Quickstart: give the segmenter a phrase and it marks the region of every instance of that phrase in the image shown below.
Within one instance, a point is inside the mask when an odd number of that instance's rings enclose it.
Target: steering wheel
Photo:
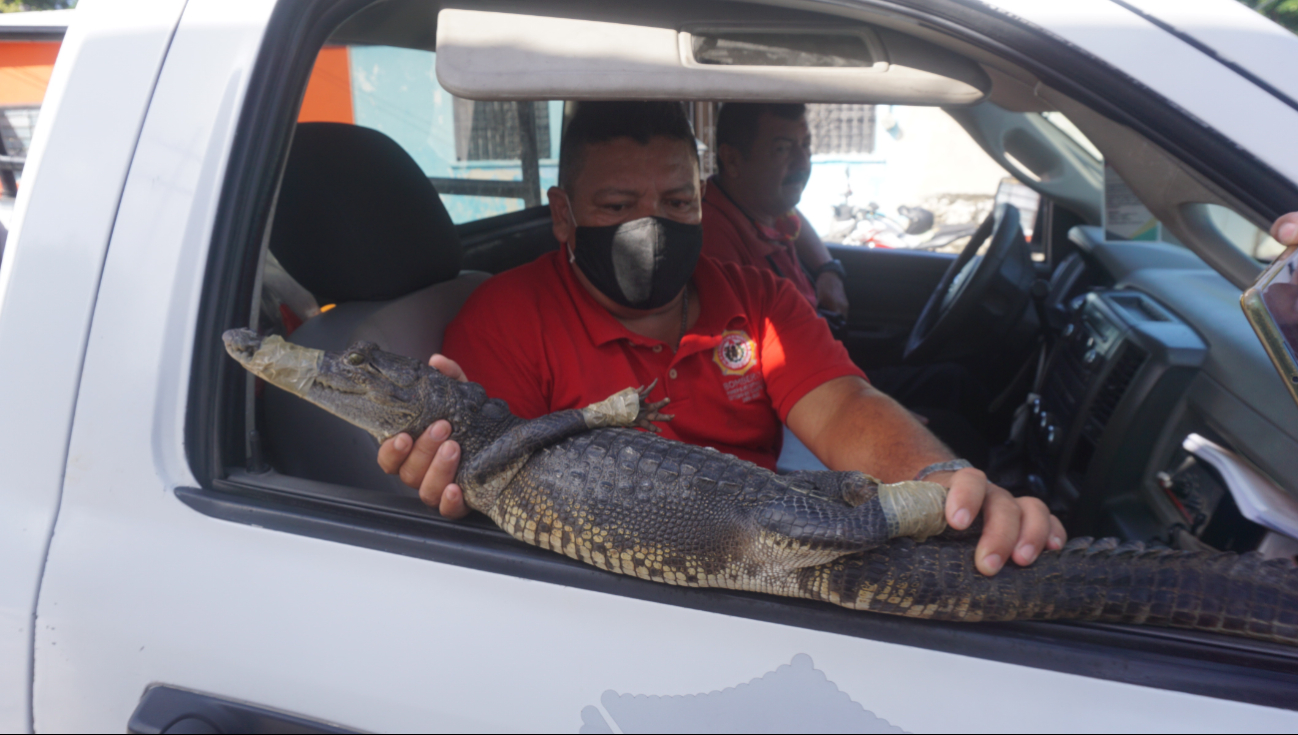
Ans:
[[[1029,300],[1031,286],[1036,277],[1028,247],[1022,232],[1018,209],[1008,204],[999,204],[981,224],[957,259],[953,261],[924,307],[908,338],[904,354],[905,363],[930,362],[934,356],[976,346],[979,340],[1011,329]],[[989,242],[985,254],[977,254],[984,242]]]

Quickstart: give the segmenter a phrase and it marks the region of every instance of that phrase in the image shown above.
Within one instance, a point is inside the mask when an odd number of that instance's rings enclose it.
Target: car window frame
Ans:
[[[1291,694],[1298,686],[1298,651],[1269,644],[1184,631],[1075,622],[943,623],[852,611],[810,601],[723,590],[673,587],[606,572],[518,542],[484,524],[446,521],[413,499],[384,498],[349,488],[248,470],[244,393],[248,382],[241,368],[224,354],[219,336],[226,328],[249,324],[258,258],[271,219],[274,196],[290,144],[300,98],[318,50],[337,26],[373,0],[304,0],[276,5],[266,32],[267,39],[253,67],[228,163],[211,242],[195,336],[184,444],[197,486],[176,488],[177,498],[194,510],[219,519],[450,564],[661,603],[1004,662],[1275,707],[1298,709]],[[918,17],[915,9],[882,2],[867,5],[925,19],[966,42],[975,42],[1058,76],[1010,46],[1018,39],[1021,48],[1041,47],[1041,41],[1006,19],[969,15],[974,11],[943,1],[935,3],[943,12]],[[1083,77],[1104,80],[1111,98],[1148,95],[1130,80],[1072,49],[1053,49],[1090,71]],[[1230,143],[1196,125],[1195,136],[1209,135],[1208,152]],[[1173,120],[1173,134],[1192,121]],[[1142,114],[1146,101],[1122,115]],[[1168,145],[1177,151],[1190,144],[1183,140]],[[1263,212],[1275,203],[1257,202]],[[1082,98],[1103,99],[1087,91]]]

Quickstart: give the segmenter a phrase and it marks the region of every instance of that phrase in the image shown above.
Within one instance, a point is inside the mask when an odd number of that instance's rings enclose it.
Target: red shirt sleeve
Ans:
[[[486,281],[475,291],[446,330],[442,352],[458,363],[470,381],[481,384],[489,397],[503,399],[515,415],[529,420],[549,413],[547,373],[542,350],[529,348],[541,345],[539,314],[540,304],[530,309],[517,307],[518,291],[512,288],[510,274],[502,274]]]
[[[768,272],[761,271],[746,277],[760,276],[761,282],[753,292],[766,295],[757,299],[766,308],[751,308],[750,313],[761,314],[761,363],[768,394],[781,421],[786,422],[789,411],[809,392],[827,381],[850,375],[866,379],[865,374],[851,360],[842,344],[833,337],[826,322],[813,310],[805,297],[786,279],[775,277]]]

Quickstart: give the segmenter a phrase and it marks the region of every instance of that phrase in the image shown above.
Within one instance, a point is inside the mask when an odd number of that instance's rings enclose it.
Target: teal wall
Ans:
[[[428,176],[521,181],[521,169],[518,161],[456,161],[455,153],[453,97],[441,87],[436,78],[434,52],[379,46],[351,46],[349,50],[354,123],[386,133],[406,150]],[[456,224],[521,210],[524,204],[520,199],[442,195],[442,201]],[[559,141],[563,115],[563,102],[553,100],[549,105],[551,151],[548,157],[539,161],[542,201],[546,200],[545,191],[556,182]]]

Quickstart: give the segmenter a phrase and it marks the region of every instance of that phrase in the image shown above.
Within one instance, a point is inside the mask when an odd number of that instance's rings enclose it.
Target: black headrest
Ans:
[[[454,226],[434,187],[414,160],[397,143],[379,131],[340,123],[301,123],[297,127],[275,210],[270,249],[283,267],[322,303],[390,300],[458,275],[462,250]]]

